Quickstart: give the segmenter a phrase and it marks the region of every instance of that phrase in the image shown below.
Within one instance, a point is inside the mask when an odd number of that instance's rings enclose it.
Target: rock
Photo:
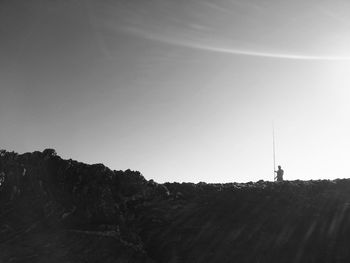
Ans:
[[[139,171],[112,171],[102,164],[89,165],[72,160],[63,160],[51,149],[40,152],[20,154],[0,150],[0,262],[155,262],[159,263],[168,262],[226,263],[233,262],[348,262],[350,258],[348,247],[350,240],[350,179],[303,181],[285,181],[278,184],[261,180],[257,182],[219,184],[195,183],[172,183],[158,184],[152,180],[147,181]]]

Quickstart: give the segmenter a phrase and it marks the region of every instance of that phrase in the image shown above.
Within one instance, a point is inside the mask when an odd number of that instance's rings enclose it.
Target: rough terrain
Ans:
[[[147,180],[137,171],[113,171],[101,164],[89,165],[75,161],[61,159],[52,148],[40,152],[20,154],[4,151],[0,151],[0,262],[152,262],[156,263],[175,262],[302,262],[350,262],[350,179],[310,181],[294,181],[278,183],[260,181],[242,184],[171,183],[161,184]]]

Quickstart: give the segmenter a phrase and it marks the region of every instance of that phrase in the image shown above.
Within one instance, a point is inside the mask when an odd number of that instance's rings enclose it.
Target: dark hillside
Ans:
[[[133,214],[129,212],[128,203],[139,195],[150,196],[154,192],[153,188],[147,186],[147,182],[139,172],[127,171],[112,171],[101,164],[89,165],[70,160],[63,160],[57,156],[54,150],[46,150],[42,152],[37,152],[20,155],[8,152],[2,152],[0,159],[0,172],[2,180],[0,191],[0,234],[0,262],[117,262],[152,262],[144,250],[142,242],[133,230]]]
[[[350,180],[339,180],[335,181],[322,181],[271,183],[262,182],[253,184],[234,184],[218,186],[210,185],[195,185],[193,192],[197,192],[196,198],[184,200],[182,206],[173,206],[163,205],[162,216],[167,215],[168,223],[158,227],[144,228],[143,239],[148,245],[148,253],[161,262],[169,262],[175,258],[177,262],[348,262],[350,258],[350,252],[348,248],[350,244]],[[181,189],[181,184],[176,186]]]
[[[101,164],[89,165],[70,160],[62,160],[51,148],[41,152],[36,152],[19,155],[12,152],[0,151],[0,262],[187,262],[350,262],[350,180],[296,181],[276,183],[262,181],[243,184],[168,183],[163,185],[145,179],[138,171],[113,171]]]

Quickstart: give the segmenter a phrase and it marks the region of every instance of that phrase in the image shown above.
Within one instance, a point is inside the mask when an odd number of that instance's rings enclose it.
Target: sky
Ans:
[[[350,155],[350,2],[343,0],[281,1],[277,0],[43,0],[2,0],[0,4],[0,148],[21,153],[52,148],[64,159],[72,158],[87,163],[102,163],[114,170],[139,170],[146,178],[160,182],[200,182],[217,183],[273,180],[273,167],[272,126],[275,131],[276,165],[281,165],[285,172],[285,180],[308,180],[346,178],[350,177],[348,162]]]

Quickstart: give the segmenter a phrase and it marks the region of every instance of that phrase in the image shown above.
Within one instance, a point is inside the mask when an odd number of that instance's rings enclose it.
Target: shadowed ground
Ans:
[[[167,183],[163,185],[145,180],[139,172],[129,171],[112,171],[101,164],[89,165],[70,160],[63,160],[52,150],[21,155],[2,151],[0,158],[0,262],[270,262],[349,262],[350,226],[349,222],[350,204],[350,180],[296,181],[276,183],[262,181],[243,184]]]

